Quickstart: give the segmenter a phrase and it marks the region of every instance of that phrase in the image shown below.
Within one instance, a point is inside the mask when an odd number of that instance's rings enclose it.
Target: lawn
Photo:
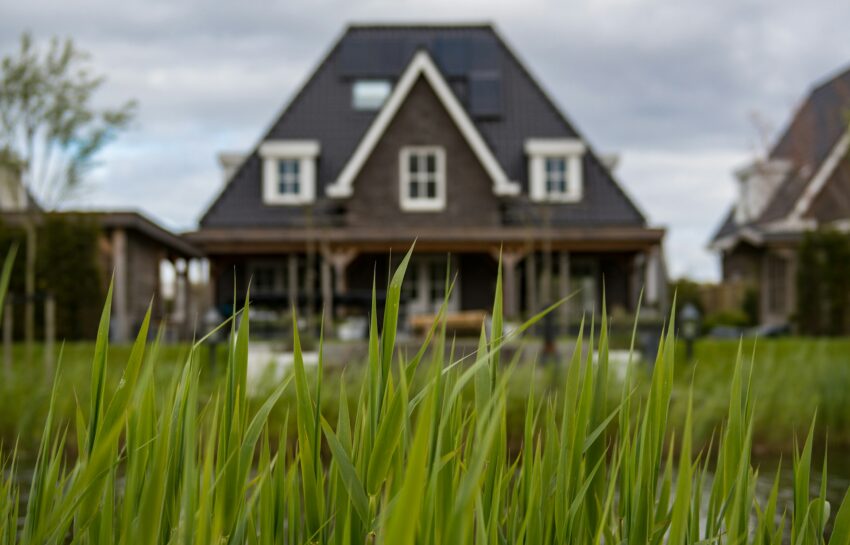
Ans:
[[[694,437],[697,445],[707,442],[725,415],[729,399],[728,385],[734,372],[739,347],[745,359],[753,357],[754,437],[754,447],[759,454],[768,455],[790,452],[794,436],[804,435],[817,409],[816,444],[843,452],[850,448],[850,339],[787,338],[737,341],[706,339],[696,342],[693,362],[676,365],[671,408],[671,429],[681,428],[684,422],[685,400],[691,381],[694,386]],[[40,345],[34,351],[32,364],[17,363],[0,384],[0,439],[6,446],[18,442],[22,456],[34,454],[41,436],[41,425],[47,414],[51,382],[45,376]],[[561,387],[570,354],[562,354],[562,366],[532,366],[529,361],[520,362],[506,391],[508,433],[512,444],[521,443],[521,426],[529,390],[541,395]],[[60,394],[55,407],[57,417],[66,422],[72,422],[78,399],[83,407],[89,402],[89,386],[94,343],[77,342],[64,345],[61,366]],[[189,344],[167,344],[159,347],[155,375],[158,384],[164,389],[183,365],[190,351]],[[322,379],[331,391],[339,391],[339,381],[345,380],[350,391],[359,389],[365,369],[366,361],[353,361],[343,366],[325,366]],[[225,344],[217,346],[217,369],[210,369],[208,346],[197,352],[201,397],[205,399],[212,394],[226,362]],[[118,383],[131,346],[109,346],[106,384],[113,389]],[[285,392],[269,416],[275,435],[295,407],[294,392]],[[636,395],[644,397],[649,368],[644,363],[634,362],[634,377],[640,386]],[[322,411],[329,419],[335,418],[338,410],[338,397],[324,396]],[[251,393],[249,399],[257,404],[271,390],[273,382],[262,381]],[[24,346],[15,345],[14,361],[23,362]],[[610,392],[619,392],[620,380],[612,373]],[[685,362],[683,342],[677,344],[677,361]],[[294,440],[296,427],[290,421],[289,434]],[[309,379],[315,381],[315,370],[307,368]],[[615,404],[617,396],[612,394],[609,404]],[[74,450],[73,438],[69,438],[69,449]]]

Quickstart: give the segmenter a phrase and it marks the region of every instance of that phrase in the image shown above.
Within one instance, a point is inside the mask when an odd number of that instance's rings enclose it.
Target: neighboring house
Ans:
[[[797,248],[805,232],[819,227],[850,228],[850,160],[847,156],[850,140],[847,115],[850,104],[850,70],[845,70],[812,90],[765,160],[756,161],[735,172],[739,185],[739,196],[712,239],[711,247],[721,253],[723,282],[744,282],[759,290],[760,323],[771,325],[788,323],[796,305]]]
[[[20,180],[20,172],[13,168],[0,168],[0,222],[12,226],[24,226],[27,214],[34,214],[36,224],[49,214],[71,219],[75,217],[96,221],[100,228],[99,247],[99,265],[106,290],[111,278],[114,283],[111,319],[111,339],[120,343],[132,340],[141,324],[149,305],[153,300],[152,318],[155,324],[166,319],[169,324],[168,333],[173,337],[191,338],[194,320],[202,309],[203,303],[192,304],[189,295],[188,267],[191,260],[202,258],[200,252],[183,238],[165,229],[140,213],[133,211],[74,211],[44,212],[27,192]],[[167,309],[164,301],[161,265],[165,261],[171,262],[176,273],[173,309]],[[5,255],[5,250],[0,250],[0,255]]]
[[[384,294],[389,271],[416,240],[416,250],[405,281],[402,312],[409,316],[434,312],[443,300],[448,253],[456,283],[449,310],[483,310],[491,308],[500,251],[504,274],[504,310],[510,319],[529,315],[572,291],[581,291],[560,313],[563,321],[600,308],[604,283],[608,306],[632,312],[645,286],[644,308],[663,308],[666,284],[661,248],[664,230],[648,227],[646,218],[614,179],[607,163],[575,129],[491,25],[372,25],[349,27],[254,148],[246,156],[220,155],[226,179],[223,190],[200,220],[200,230],[187,236],[210,258],[214,296],[221,313],[231,312],[234,296],[244,296],[250,278],[254,308],[281,313],[292,303],[308,318],[325,308],[336,315],[368,309],[374,277],[380,299]]]

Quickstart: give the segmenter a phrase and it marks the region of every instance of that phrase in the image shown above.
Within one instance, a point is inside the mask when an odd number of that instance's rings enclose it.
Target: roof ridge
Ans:
[[[350,23],[346,26],[348,30],[394,30],[419,29],[495,29],[495,24],[490,21],[481,21],[453,22],[449,21],[441,22],[388,22],[362,22]]]

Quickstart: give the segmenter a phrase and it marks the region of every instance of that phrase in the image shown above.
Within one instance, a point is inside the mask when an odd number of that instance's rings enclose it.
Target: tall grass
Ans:
[[[230,328],[227,369],[210,401],[199,401],[201,340],[194,344],[179,374],[163,392],[152,378],[158,359],[158,342],[147,344],[149,319],[143,323],[115,390],[106,391],[107,339],[111,293],[107,297],[92,362],[90,402],[77,405],[74,423],[55,421],[53,408],[58,396],[66,396],[59,369],[29,489],[22,489],[14,450],[4,450],[0,488],[0,543],[249,543],[398,544],[607,543],[825,543],[825,528],[833,526],[830,544],[850,544],[850,500],[834,513],[825,498],[825,487],[810,493],[813,441],[811,433],[793,455],[793,505],[786,513],[778,502],[778,484],[766,499],[755,496],[757,473],[750,460],[753,431],[752,371],[739,351],[731,385],[727,415],[711,446],[695,453],[692,446],[693,405],[690,401],[681,438],[668,433],[675,356],[672,318],[660,346],[647,396],[638,402],[631,377],[627,377],[614,410],[608,406],[608,318],[586,324],[592,350],[584,350],[580,334],[560,391],[528,396],[518,453],[508,448],[506,392],[517,362],[502,360],[501,345],[531,327],[543,313],[506,336],[502,324],[501,278],[497,282],[491,331],[482,330],[478,350],[471,358],[455,358],[438,317],[418,352],[409,357],[395,348],[399,299],[409,253],[392,277],[380,328],[376,302],[372,305],[368,363],[359,391],[349,392],[343,379],[337,392],[323,389],[321,347],[317,377],[310,377],[303,363],[297,326],[293,329],[294,361],[292,373],[253,411],[246,396],[250,311],[248,304],[223,326]],[[273,445],[268,416],[286,389],[294,389],[297,442],[290,449],[282,437]],[[339,412],[332,423],[321,412],[323,397],[339,397]],[[75,434],[80,453],[72,462],[63,457],[69,432]]]

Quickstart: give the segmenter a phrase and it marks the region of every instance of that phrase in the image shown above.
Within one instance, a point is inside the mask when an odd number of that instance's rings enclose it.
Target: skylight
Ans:
[[[389,81],[385,80],[358,80],[353,83],[352,90],[352,105],[354,109],[366,111],[379,110],[391,92],[391,85]]]

